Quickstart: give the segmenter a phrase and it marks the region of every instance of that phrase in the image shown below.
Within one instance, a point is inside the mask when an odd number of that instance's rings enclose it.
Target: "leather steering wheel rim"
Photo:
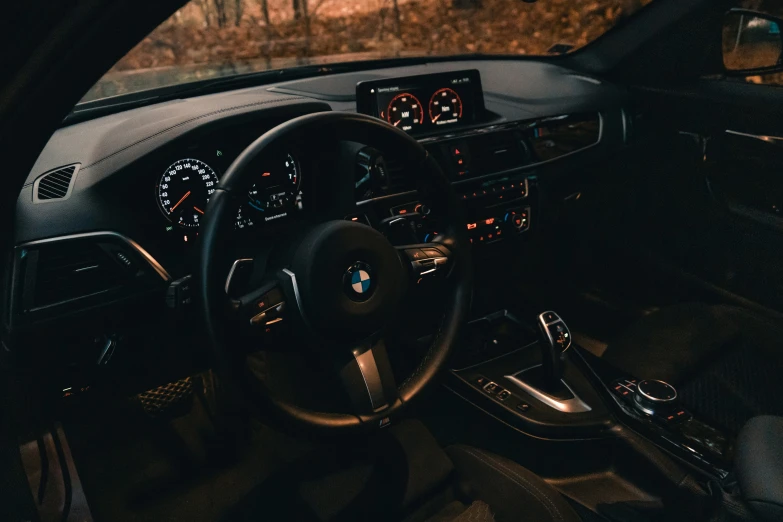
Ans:
[[[472,265],[470,251],[460,207],[450,183],[438,164],[417,141],[402,131],[378,119],[360,114],[336,112],[322,112],[302,116],[283,123],[265,133],[245,149],[229,167],[209,201],[200,232],[199,262],[197,272],[197,292],[200,309],[218,372],[266,404],[285,421],[292,421],[301,428],[326,432],[368,430],[384,426],[429,384],[443,367],[458,339],[460,328],[468,317],[472,292]],[[446,304],[442,320],[430,347],[414,371],[397,389],[397,398],[384,409],[367,414],[332,413],[309,410],[276,397],[257,379],[248,377],[248,366],[233,354],[226,341],[225,322],[226,295],[223,289],[225,278],[217,261],[223,238],[233,221],[232,210],[241,194],[244,176],[251,161],[264,151],[272,150],[284,142],[311,132],[320,132],[343,141],[355,141],[384,151],[420,173],[422,184],[431,193],[433,210],[443,216],[444,233],[442,242],[450,251],[452,264]]]

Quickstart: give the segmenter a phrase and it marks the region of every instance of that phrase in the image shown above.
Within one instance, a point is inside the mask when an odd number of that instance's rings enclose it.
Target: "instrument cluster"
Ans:
[[[234,227],[239,230],[262,227],[267,223],[284,219],[303,209],[300,164],[292,152],[284,151],[268,155],[252,166],[254,171],[247,190],[247,194],[238,207]],[[217,160],[211,165],[205,161],[192,157],[179,159],[170,164],[159,176],[155,189],[158,207],[166,218],[175,226],[185,229],[197,229],[202,221],[210,196],[215,192],[222,174],[220,167],[226,160],[220,160],[222,153],[218,149]]]

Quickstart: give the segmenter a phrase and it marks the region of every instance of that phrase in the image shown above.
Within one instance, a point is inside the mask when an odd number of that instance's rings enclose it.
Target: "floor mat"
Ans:
[[[136,409],[118,410],[87,422],[70,423],[65,429],[72,447],[75,461],[95,520],[118,522],[191,522],[197,520],[218,520],[250,491],[273,473],[308,450],[309,446],[282,435],[255,421],[248,421],[236,446],[230,448],[227,441],[215,440],[214,430],[203,402],[194,399],[188,413],[172,420],[151,417]]]
[[[743,343],[736,349],[723,353],[678,389],[683,402],[695,412],[736,433],[751,417],[764,414],[771,415],[783,415],[783,403],[780,399],[781,384],[780,377],[780,368],[770,363],[770,359]]]

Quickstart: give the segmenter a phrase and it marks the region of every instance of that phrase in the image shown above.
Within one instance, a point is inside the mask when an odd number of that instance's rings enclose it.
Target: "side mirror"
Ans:
[[[725,72],[731,75],[751,75],[779,71],[783,70],[783,37],[780,32],[783,27],[783,20],[768,15],[745,9],[732,9],[725,13],[722,35],[722,47]]]

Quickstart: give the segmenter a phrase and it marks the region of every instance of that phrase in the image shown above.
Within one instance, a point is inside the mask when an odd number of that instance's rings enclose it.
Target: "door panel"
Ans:
[[[703,282],[776,310],[783,311],[783,138],[783,100],[783,89],[767,86],[737,84],[716,80],[703,82],[681,89],[637,89],[635,93],[642,129],[640,137],[646,150],[645,158],[639,161],[639,191],[634,221],[630,219],[638,245]]]

